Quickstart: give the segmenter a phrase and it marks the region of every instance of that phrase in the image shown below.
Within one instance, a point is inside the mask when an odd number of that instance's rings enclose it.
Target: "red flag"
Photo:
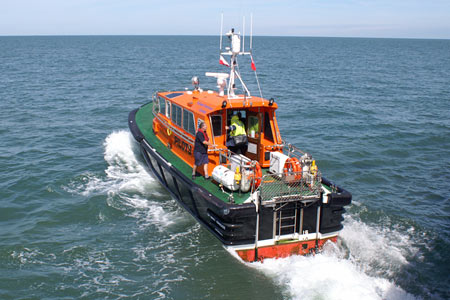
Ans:
[[[254,61],[253,62],[253,58],[251,55],[251,67],[253,71],[256,71],[256,67]]]
[[[220,55],[219,63],[226,66],[230,67],[229,63],[228,63],[222,55]]]

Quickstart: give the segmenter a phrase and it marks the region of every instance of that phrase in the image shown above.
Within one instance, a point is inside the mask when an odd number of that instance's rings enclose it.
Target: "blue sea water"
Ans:
[[[147,173],[138,149],[127,128],[128,112],[149,101],[154,91],[190,88],[190,77],[198,75],[203,89],[216,89],[214,80],[204,77],[205,72],[227,71],[218,62],[218,37],[162,36],[43,36],[39,37],[0,37],[0,299],[424,299],[450,299],[450,245],[450,40],[253,37],[254,58],[264,98],[273,97],[280,106],[277,116],[283,138],[315,156],[323,175],[353,193],[353,204],[349,207],[338,244],[327,246],[323,252],[314,256],[267,260],[263,263],[242,263],[224,249],[208,231],[204,229]],[[240,68],[253,93],[259,96],[249,62],[241,59]]]

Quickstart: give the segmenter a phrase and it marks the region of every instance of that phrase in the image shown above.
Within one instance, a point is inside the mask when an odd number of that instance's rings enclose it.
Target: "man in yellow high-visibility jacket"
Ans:
[[[238,115],[233,115],[231,119],[230,126],[226,126],[226,130],[230,130],[230,139],[227,143],[228,148],[233,152],[237,154],[245,154],[248,144],[244,123],[239,119]]]

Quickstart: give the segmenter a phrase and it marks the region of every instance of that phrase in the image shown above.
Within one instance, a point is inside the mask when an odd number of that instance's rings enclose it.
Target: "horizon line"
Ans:
[[[163,37],[164,36],[168,37],[170,36],[177,37],[175,36],[186,37],[218,37],[221,35],[201,34],[18,34],[0,34],[0,37],[99,37],[104,36],[113,37],[140,36],[144,37],[157,36]],[[426,37],[382,37],[360,36],[333,36],[297,35],[253,35],[253,37],[275,37],[298,38],[341,38],[364,39],[403,39],[426,40],[450,40],[450,38]]]

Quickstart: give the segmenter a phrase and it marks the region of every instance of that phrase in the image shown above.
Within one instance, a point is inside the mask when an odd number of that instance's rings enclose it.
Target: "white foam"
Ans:
[[[137,193],[146,194],[150,193],[156,182],[148,173],[140,161],[138,161],[139,151],[137,143],[134,141],[132,136],[128,131],[122,130],[110,134],[104,141],[104,158],[108,165],[105,174],[95,174],[88,171],[72,182],[65,188],[68,192],[80,194],[84,196],[90,196],[94,194],[113,194],[121,192]]]
[[[107,205],[123,211],[128,215],[137,219],[140,227],[145,227],[151,225],[157,225],[158,229],[162,230],[166,227],[171,225],[183,218],[183,214],[180,208],[176,204],[175,200],[165,193],[160,185],[147,171],[144,162],[140,159],[140,151],[139,146],[129,131],[125,130],[113,132],[107,136],[104,142],[104,158],[107,164],[104,174],[94,174],[90,172],[85,173],[79,178],[68,185],[65,189],[70,192],[79,194],[86,197],[99,194],[107,195]],[[165,201],[153,201],[154,198],[163,198]],[[99,216],[99,221],[105,221],[104,217]]]
[[[138,219],[141,226],[157,225],[158,230],[163,230],[168,226],[176,223],[184,216],[175,202],[171,197],[158,191],[160,185],[154,178],[149,175],[142,162],[137,159],[140,155],[140,151],[138,146],[131,134],[127,131],[112,132],[104,141],[105,153],[105,160],[109,165],[105,171],[108,178],[115,183],[110,186],[108,191],[109,203],[112,204],[117,196],[120,200],[120,204],[132,208],[131,212],[127,215]],[[166,201],[152,201],[156,197],[165,197]]]
[[[392,229],[387,226],[379,225],[378,226],[372,225],[370,226],[347,215],[344,224],[344,229],[340,232],[340,236],[348,249],[350,253],[350,259],[357,264],[367,273],[372,275],[394,277],[399,269],[408,263],[408,257],[414,256],[418,251],[410,234],[402,230]]]
[[[259,269],[273,279],[276,283],[286,287],[286,292],[289,298],[296,299],[401,299],[416,299],[413,295],[409,294],[394,283],[395,276],[400,268],[408,263],[407,258],[416,250],[412,246],[413,242],[408,234],[392,229],[372,227],[360,221],[355,220],[351,216],[346,218],[344,228],[340,235],[341,240],[338,244],[326,243],[321,253],[314,256],[293,256],[281,259],[267,259],[262,263],[245,263],[250,267]]]
[[[40,257],[44,255],[43,253],[35,249],[24,248],[22,251],[13,251],[10,256],[20,262],[20,264],[35,263],[39,262],[38,261],[35,257]]]
[[[184,219],[184,213],[178,208],[174,202],[175,210],[171,210],[171,207],[167,208],[167,201],[172,202],[176,201],[172,199],[167,200],[165,203],[144,199],[139,196],[135,195],[131,197],[122,196],[123,204],[132,208],[131,212],[127,215],[137,219],[141,229],[149,226],[156,225],[156,229],[159,231],[164,231],[170,226],[179,222]]]
[[[105,140],[104,145],[105,149],[104,156],[105,160],[109,165],[105,171],[109,179],[118,181],[117,189],[132,192],[134,191],[145,194],[150,183],[154,183],[154,179],[148,174],[143,165],[137,160],[137,155],[139,155],[139,151],[137,143],[133,139],[132,135],[127,131],[120,131],[111,133]]]
[[[278,283],[282,285],[286,285],[289,293],[293,299],[413,299],[413,297],[405,292],[394,284],[386,279],[377,277],[371,277],[363,272],[354,264],[349,260],[345,259],[341,259],[333,254],[328,254],[325,252],[315,256],[294,256],[283,259],[271,259],[253,265],[273,278]]]

